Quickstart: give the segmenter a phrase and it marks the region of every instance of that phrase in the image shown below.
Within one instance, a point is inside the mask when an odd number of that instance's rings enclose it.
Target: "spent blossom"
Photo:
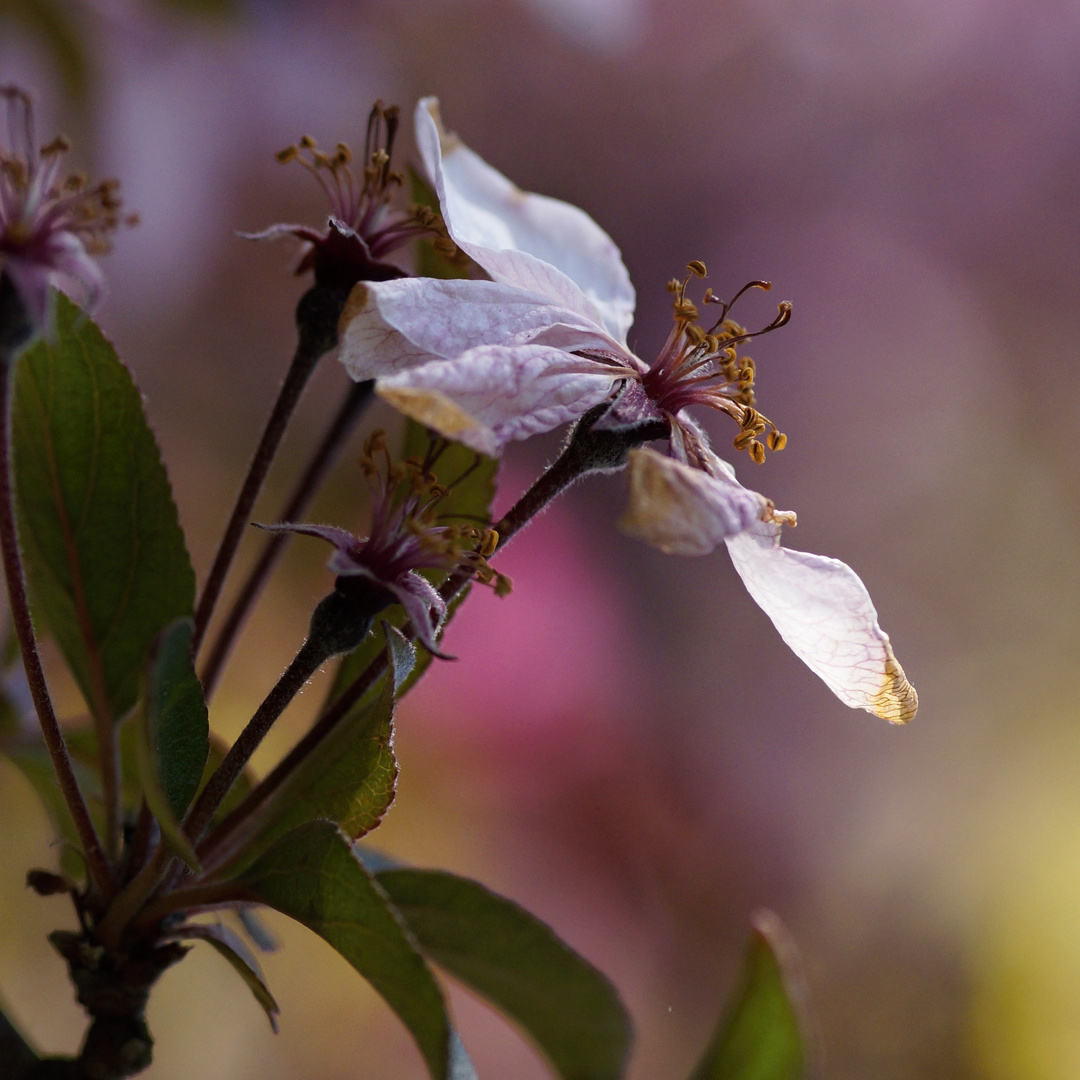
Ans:
[[[390,459],[384,433],[378,430],[366,442],[360,464],[373,489],[372,523],[368,537],[359,537],[337,526],[285,523],[263,527],[275,531],[288,531],[322,538],[336,548],[327,566],[338,577],[361,578],[385,593],[385,604],[398,603],[403,607],[415,637],[431,652],[441,657],[436,641],[447,611],[446,602],[421,571],[445,571],[464,570],[481,582],[490,585],[502,596],[510,591],[510,580],[487,565],[486,556],[492,552],[499,538],[493,530],[442,523],[438,509],[449,490],[438,483],[430,471],[431,462],[411,458],[399,463]]]
[[[76,289],[83,304],[92,309],[103,293],[104,279],[94,257],[110,250],[110,234],[119,226],[121,203],[117,195],[118,180],[105,180],[92,187],[81,173],[62,176],[63,158],[70,145],[62,135],[41,146],[37,142],[32,103],[28,93],[11,85],[0,87],[0,98],[6,110],[7,146],[0,146],[0,270],[9,277],[35,328],[43,329],[47,322],[50,286],[63,282]]]
[[[415,206],[406,212],[393,206],[394,192],[403,185],[403,176],[391,168],[393,147],[399,123],[397,107],[376,101],[369,115],[361,169],[354,169],[352,152],[347,144],[339,141],[331,153],[321,149],[309,134],[277,154],[279,163],[297,162],[315,178],[329,200],[330,212],[326,228],[321,231],[305,225],[276,224],[257,234],[243,234],[252,239],[273,239],[290,235],[304,242],[305,247],[296,269],[297,275],[313,269],[317,279],[352,284],[359,280],[387,280],[403,276],[403,271],[385,259],[388,255],[416,236],[430,235],[439,250],[448,255],[456,252],[439,215],[426,206]]]
[[[674,326],[655,363],[647,364],[626,345],[635,305],[635,292],[615,243],[582,210],[560,201],[523,192],[442,127],[436,99],[427,98],[416,107],[417,138],[450,238],[490,276],[490,281],[416,278],[357,285],[341,320],[342,361],[354,379],[375,378],[378,393],[406,414],[483,453],[498,454],[506,443],[574,421],[607,401],[611,405],[596,425],[629,432],[664,420],[669,436],[665,453],[644,447],[629,452],[630,505],[621,523],[625,530],[669,553],[708,554],[723,540],[744,583],[793,651],[846,703],[902,724],[917,710],[917,693],[905,677],[861,579],[841,561],[781,547],[781,527],[795,525],[795,516],[738,483],[730,465],[714,454],[702,429],[684,410],[696,404],[724,412],[739,425],[733,444],[761,464],[768,449],[783,450],[787,438],[755,407],[753,362],[738,354],[738,346],[755,335],[729,318],[732,306],[748,288],[768,288],[767,282],[752,282],[727,302],[706,289],[703,304],[720,306],[717,320],[704,327],[686,287],[706,272],[702,262],[690,262],[686,278],[668,284],[674,295]],[[790,304],[782,303],[775,319],[757,334],[777,329],[790,318]]]

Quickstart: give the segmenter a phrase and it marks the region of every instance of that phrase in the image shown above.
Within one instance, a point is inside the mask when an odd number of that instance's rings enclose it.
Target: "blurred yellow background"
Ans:
[[[668,279],[698,257],[721,295],[762,276],[777,286],[742,318],[768,320],[774,298],[794,301],[791,326],[754,346],[760,407],[791,436],[788,449],[759,468],[740,457],[740,478],[800,515],[790,545],[843,558],[863,576],[923,706],[906,730],[846,709],[786,650],[721,553],[705,559],[666,558],[616,532],[624,481],[610,476],[579,486],[508,549],[500,565],[516,582],[511,597],[474,596],[446,638],[457,663],[438,663],[399,715],[400,794],[375,844],[408,860],[475,875],[543,916],[621,987],[639,1030],[633,1080],[684,1075],[702,1047],[736,970],[751,909],[767,904],[784,918],[801,948],[826,1074],[832,1080],[1061,1080],[1080,1076],[1080,708],[1074,656],[1080,642],[1080,7],[1061,0],[249,0],[225,17],[188,16],[134,0],[69,0],[88,60],[87,89],[73,100],[40,38],[0,20],[0,73],[37,93],[43,138],[63,128],[96,174],[116,174],[142,225],[119,236],[100,320],[140,382],[166,457],[197,570],[203,574],[292,347],[293,250],[236,238],[278,220],[320,224],[326,206],[302,170],[277,166],[272,153],[304,134],[358,145],[375,96],[410,107],[420,94],[438,93],[448,125],[517,183],[582,205],[620,244],[640,298],[630,344],[651,358],[668,332]],[[385,1006],[320,940],[271,916],[284,947],[265,962],[283,1013],[278,1037],[226,963],[203,946],[163,978],[149,1009],[157,1045],[150,1080],[406,1080],[423,1076],[419,1055]],[[0,764],[0,999],[43,1049],[74,1050],[84,1025],[46,933],[71,919],[63,901],[38,899],[23,888],[25,868],[54,861],[46,820],[21,776]],[[295,541],[210,711],[216,729],[234,735],[300,643],[309,610],[329,585],[319,544]],[[467,995],[455,992],[455,1014],[482,1077],[541,1078],[546,1070],[520,1037]],[[324,362],[255,517],[271,519],[346,384],[343,372]],[[361,530],[365,521],[356,442],[311,516]],[[558,446],[554,437],[510,448],[499,505],[507,506]],[[257,762],[264,770],[302,729],[322,695],[316,685],[291,710]],[[80,706],[54,664],[68,714]],[[364,429],[394,422],[376,409]]]

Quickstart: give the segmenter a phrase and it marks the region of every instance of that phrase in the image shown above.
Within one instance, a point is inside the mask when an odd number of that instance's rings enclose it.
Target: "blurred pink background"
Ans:
[[[699,257],[720,294],[763,276],[777,287],[743,308],[744,322],[767,321],[778,298],[794,301],[791,326],[755,345],[760,405],[791,437],[760,469],[740,456],[740,478],[800,515],[790,545],[843,558],[863,576],[923,705],[905,730],[845,708],[786,650],[721,553],[705,559],[668,558],[617,533],[623,478],[603,477],[576,488],[506,552],[500,567],[516,581],[511,597],[474,596],[447,636],[457,663],[437,664],[399,716],[400,795],[375,843],[404,859],[474,875],[532,908],[617,982],[638,1024],[633,1080],[686,1075],[734,981],[751,910],[765,904],[782,915],[801,949],[826,1075],[834,1080],[1046,1080],[1080,1076],[1080,705],[1074,656],[1080,643],[1080,257],[1080,6],[1051,0],[890,0],[443,0],[249,0],[234,18],[185,17],[127,0],[73,6],[92,65],[90,92],[74,106],[40,43],[0,21],[0,71],[37,91],[44,135],[66,129],[96,173],[117,174],[142,226],[121,235],[106,267],[112,289],[100,319],[140,381],[168,463],[196,567],[202,574],[292,347],[292,308],[300,292],[288,244],[255,246],[233,235],[284,219],[319,223],[326,207],[302,170],[277,166],[272,153],[304,134],[361,145],[366,112],[377,95],[410,110],[419,94],[438,93],[447,123],[520,186],[568,199],[589,211],[620,244],[640,298],[631,344],[650,358],[668,330],[666,280]],[[424,1074],[407,1034],[359,978],[308,932],[270,918],[286,945],[265,964],[284,1016],[276,1039],[249,994],[219,957],[201,948],[163,979],[149,1010],[157,1045],[151,1080],[411,1080]],[[50,863],[49,830],[22,778],[0,763],[0,996],[43,1048],[74,1050],[83,1022],[44,934],[69,918],[66,907],[23,890],[25,867]],[[310,608],[329,584],[318,545],[294,544],[210,714],[218,730],[233,735],[298,646]],[[455,992],[456,1015],[481,1077],[541,1078],[547,1070],[518,1034],[465,994]],[[257,516],[271,518],[346,381],[328,360],[308,396]],[[354,448],[310,516],[359,528],[365,521]],[[555,437],[511,448],[499,503],[506,506],[558,447]],[[296,737],[321,698],[321,684],[306,692],[257,761],[263,769]],[[376,410],[365,428],[394,422]],[[723,451],[733,432],[714,426]]]

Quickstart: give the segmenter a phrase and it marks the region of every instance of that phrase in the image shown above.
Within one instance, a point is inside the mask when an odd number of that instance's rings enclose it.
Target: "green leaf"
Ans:
[[[397,869],[378,872],[377,877],[428,957],[516,1020],[538,1045],[564,1080],[616,1080],[623,1075],[632,1037],[630,1018],[611,983],[544,924],[517,904],[488,890],[477,882],[440,871]]]
[[[806,1057],[796,1003],[801,995],[794,989],[793,948],[778,917],[770,912],[758,912],[752,920],[752,931],[739,988],[689,1080],[799,1080],[806,1075]]]
[[[348,842],[330,822],[309,822],[283,837],[237,880],[253,898],[295,919],[323,938],[375,987],[411,1032],[435,1080],[443,1080],[450,1075],[450,1028],[441,991],[384,892],[353,853]]]
[[[223,924],[200,924],[181,927],[171,936],[179,940],[204,940],[216,949],[232,966],[248,986],[266,1013],[273,1030],[277,1034],[277,1016],[280,1010],[266,982],[265,977],[257,960],[240,937]]]
[[[61,293],[56,296],[56,339],[37,341],[18,361],[13,410],[16,490],[21,538],[36,610],[51,630],[95,716],[117,720],[135,704],[145,659],[154,640],[167,624],[192,611],[195,580],[158,447],[143,414],[141,397],[124,365],[94,323]]]
[[[30,744],[15,744],[4,747],[4,754],[22,773],[40,799],[60,843],[58,855],[60,868],[64,874],[74,879],[80,879],[85,872],[85,865],[79,853],[81,849],[78,834],[58,784],[50,756],[43,742],[37,742]],[[100,809],[100,778],[95,772],[87,768],[77,759],[73,759],[73,767],[98,829],[102,824]]]
[[[440,484],[452,489],[439,506],[440,516],[450,522],[484,527],[490,523],[490,509],[495,493],[499,460],[485,457],[457,443],[449,443],[431,469]],[[356,679],[383,650],[386,644],[385,632],[377,627],[340,663],[326,701],[328,706]],[[430,431],[409,419],[405,426],[401,456],[425,459],[432,445]],[[405,695],[427,670],[432,658],[426,650],[420,649],[415,667],[399,689],[399,699]],[[407,621],[400,606],[394,605],[389,609],[385,620],[398,629],[403,629]],[[466,595],[462,592],[448,610],[444,626],[449,623]],[[372,700],[377,691],[374,686],[355,707],[359,710]],[[446,573],[428,575],[436,585],[446,578]]]
[[[209,755],[208,714],[200,682],[194,670],[191,647],[194,630],[193,620],[186,617],[174,622],[160,635],[148,666],[146,696],[137,741],[138,763],[144,794],[167,842],[194,869],[200,869],[194,851],[179,823],[197,790]]]
[[[87,39],[86,30],[73,15],[70,5],[49,0],[0,0],[0,18],[8,18],[20,24],[39,39],[48,52],[68,96],[75,105],[84,107],[88,95],[90,66],[89,57],[84,43]]]

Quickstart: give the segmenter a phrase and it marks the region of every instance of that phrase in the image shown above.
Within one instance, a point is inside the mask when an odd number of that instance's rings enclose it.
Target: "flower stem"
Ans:
[[[0,545],[14,628],[18,641],[33,702],[63,797],[70,813],[86,859],[91,884],[102,901],[108,902],[115,890],[116,878],[83,798],[51,699],[37,646],[29,604],[15,517],[11,461],[12,444],[11,425],[14,373],[18,354],[31,334],[25,311],[7,275],[0,278]],[[25,333],[20,333],[19,326],[25,326]]]
[[[642,427],[632,432],[595,431],[591,425],[610,407],[606,403],[584,415],[571,433],[560,455],[494,527],[499,537],[496,551],[500,550],[556,497],[577,480],[591,473],[622,467],[629,447],[667,433],[661,426]],[[233,854],[239,838],[236,834],[261,804],[283,784],[364,696],[387,669],[389,660],[385,648],[368,666],[334,701],[295,746],[275,767],[211,833],[197,850],[200,859],[209,870],[226,862]],[[471,569],[460,569],[448,577],[439,590],[441,598],[449,604],[472,578]],[[407,638],[413,637],[411,629],[405,628],[403,632]]]
[[[307,681],[328,658],[354,649],[367,636],[375,615],[394,600],[390,593],[360,577],[339,577],[334,590],[318,604],[312,615],[307,639],[277,683],[260,706],[207,783],[185,821],[184,828],[192,843],[197,844],[230,789],[273,724]]]
[[[371,401],[374,382],[370,380],[353,384],[277,520],[286,522],[297,521],[307,508],[367,404]],[[211,649],[202,673],[203,694],[209,698],[217,682],[236,637],[263,585],[279,559],[290,534],[278,531],[270,536],[259,559],[242,586]]]
[[[307,681],[329,656],[319,642],[315,643],[309,638],[303,645],[277,683],[259,707],[203,790],[185,822],[185,830],[194,842],[199,839],[228,792],[273,724]]]
[[[317,284],[306,292],[297,306],[298,343],[293,359],[250,465],[219,547],[196,609],[192,648],[196,653],[205,634],[248,519],[296,406],[319,359],[337,344],[337,324],[347,293]]]

